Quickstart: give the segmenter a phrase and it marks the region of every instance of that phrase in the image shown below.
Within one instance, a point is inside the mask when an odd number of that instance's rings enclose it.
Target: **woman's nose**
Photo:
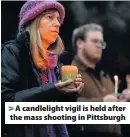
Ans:
[[[61,24],[60,23],[57,18],[56,20],[55,18],[54,22],[54,26],[59,27],[60,27]]]

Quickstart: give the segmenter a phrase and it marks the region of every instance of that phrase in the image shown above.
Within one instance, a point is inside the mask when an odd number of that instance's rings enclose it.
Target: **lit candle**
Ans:
[[[78,68],[75,66],[69,65],[65,65],[61,67],[61,81],[65,81],[69,79],[70,79],[74,80],[76,77],[78,73]],[[70,85],[69,84],[68,88],[74,88],[74,86],[75,88],[74,83]]]
[[[118,92],[118,76],[116,75],[114,76],[115,84],[115,93],[117,96]]]

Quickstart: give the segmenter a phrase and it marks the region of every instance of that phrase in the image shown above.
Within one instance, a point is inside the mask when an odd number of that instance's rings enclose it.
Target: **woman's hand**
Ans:
[[[62,92],[68,93],[72,93],[75,92],[80,93],[84,87],[84,83],[82,83],[82,79],[80,74],[78,74],[73,82],[73,80],[70,79],[63,82],[61,82],[61,81],[56,84],[55,85],[58,90]],[[74,81],[75,86],[75,88],[71,89],[67,88],[67,86],[71,85]]]

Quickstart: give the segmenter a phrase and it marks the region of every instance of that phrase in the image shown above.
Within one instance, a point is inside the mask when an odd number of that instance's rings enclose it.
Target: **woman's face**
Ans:
[[[60,23],[60,16],[58,11],[53,11],[49,12],[46,12],[48,13],[44,14],[39,23],[38,27],[42,41],[47,43],[50,44],[54,43],[55,42],[57,38],[59,33]]]

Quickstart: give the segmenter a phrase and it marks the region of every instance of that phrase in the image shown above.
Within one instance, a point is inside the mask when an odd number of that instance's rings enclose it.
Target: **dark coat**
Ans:
[[[8,137],[39,137],[40,131],[42,135],[42,136],[47,137],[46,131],[44,127],[43,125],[41,132],[39,128],[39,125],[4,125],[4,102],[43,102],[58,101],[60,94],[57,90],[55,86],[53,84],[49,83],[45,85],[42,85],[40,78],[37,72],[37,70],[32,60],[32,58],[30,54],[29,45],[29,33],[25,32],[24,33],[20,35],[18,39],[9,41],[5,43],[2,45],[1,60],[1,83],[2,111],[2,133],[6,135]],[[60,69],[60,64],[59,67]]]

